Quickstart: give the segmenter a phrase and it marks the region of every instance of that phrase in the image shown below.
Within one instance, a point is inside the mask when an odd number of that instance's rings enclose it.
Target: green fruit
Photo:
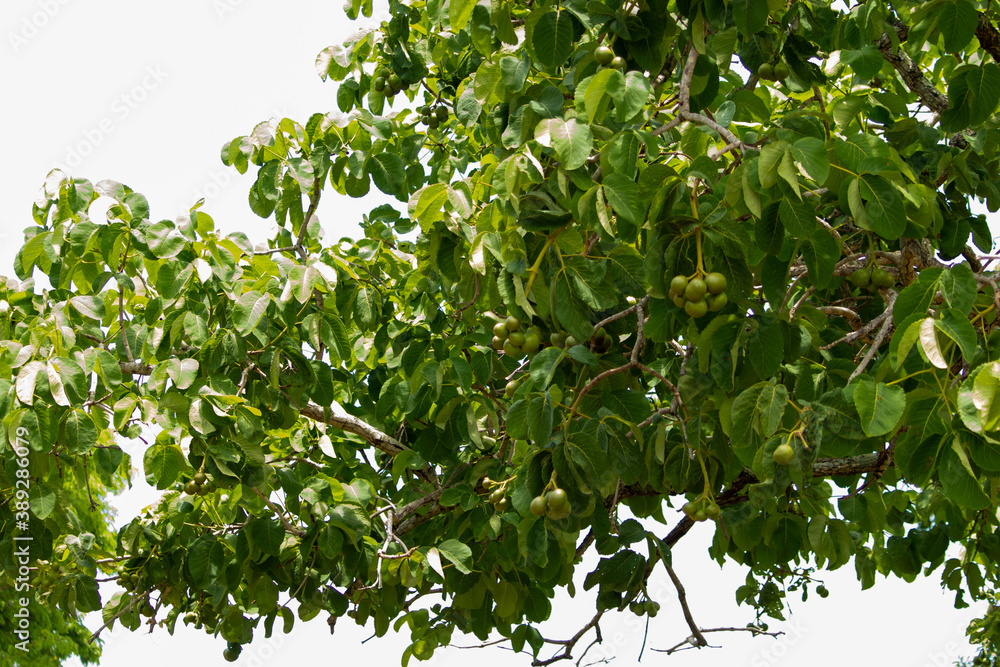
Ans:
[[[491,346],[498,351],[502,350],[506,341],[506,338],[502,338],[494,336],[491,342]]]
[[[715,295],[719,294],[725,291],[727,284],[725,276],[720,273],[715,272],[705,275],[705,282],[709,293]]]
[[[141,606],[140,610],[140,614],[146,617],[152,617],[155,613],[154,609],[150,603],[146,602]]]
[[[539,335],[532,331],[530,331],[526,334],[524,334],[524,341],[521,345],[523,351],[527,354],[533,354],[539,350],[541,343]]]
[[[892,276],[886,271],[880,268],[874,268],[871,272],[871,282],[875,287],[882,288],[887,288],[893,286],[895,282]]]
[[[235,662],[239,657],[241,653],[241,649],[228,647],[224,650],[223,655],[224,659],[228,662]]]
[[[579,344],[579,343],[575,337],[571,335],[567,335],[564,342],[564,347],[567,349]]]
[[[614,69],[620,70],[624,70],[626,67],[626,61],[620,56],[615,56],[610,63],[610,67]]]
[[[207,481],[207,476],[202,471],[198,471],[192,477],[193,481],[199,485],[204,485]]]
[[[698,301],[704,297],[708,290],[706,283],[697,277],[689,282],[684,291],[685,298],[690,301]]]
[[[689,518],[693,518],[697,510],[697,506],[692,502],[687,502],[683,507],[682,505],[682,510]]]
[[[526,335],[520,331],[514,331],[508,335],[508,339],[513,346],[522,347],[524,344],[526,339]]]
[[[447,120],[449,114],[447,108],[443,106],[438,106],[434,112],[439,120],[443,122],[443,121]]]
[[[795,455],[794,449],[789,444],[781,444],[773,451],[773,461],[779,465],[788,465],[793,462]]]
[[[520,358],[523,354],[523,350],[518,346],[513,345],[509,339],[503,342],[503,349],[504,353],[511,356],[516,358]]]
[[[687,301],[683,295],[672,296],[672,300],[675,305],[680,308],[684,308],[687,302]]]
[[[787,78],[790,74],[790,70],[788,66],[784,63],[780,63],[773,67],[773,75],[776,80],[783,80]]]
[[[660,604],[656,602],[652,601],[647,601],[644,605],[646,613],[650,618],[655,617],[660,609]]]
[[[828,589],[825,586],[821,585],[816,588],[817,594],[822,598],[828,597],[829,593]]]
[[[428,105],[424,105],[420,107],[419,106],[418,111],[419,113],[424,116],[429,116],[431,112],[431,107]]]
[[[549,506],[546,513],[547,518],[554,520],[560,520],[568,517],[571,513],[571,509],[569,505],[560,509],[555,509]]]
[[[190,495],[196,495],[199,489],[199,485],[195,482],[193,480],[189,480],[184,486],[184,492]]]
[[[566,341],[567,335],[564,333],[558,332],[550,334],[550,343],[553,347],[560,348],[564,347]]]
[[[690,517],[695,521],[700,522],[705,521],[708,517],[706,510],[700,507],[695,513],[693,517]]]
[[[397,90],[402,90],[402,80],[397,74],[393,73],[387,79],[387,84],[393,88]]]
[[[435,129],[439,126],[439,122],[436,116],[430,116],[426,122],[426,123],[430,129]]]
[[[615,57],[613,50],[607,46],[601,45],[596,48],[594,52],[594,57],[598,64],[602,66],[606,66],[610,65]]]
[[[719,518],[721,511],[718,505],[713,502],[705,508],[705,512],[708,519],[715,520]]]
[[[505,390],[505,397],[509,398],[513,397],[518,385],[516,381],[512,380],[507,383]]]
[[[376,77],[373,82],[373,87],[375,91],[380,92],[384,91],[386,87],[386,80],[381,77]]]
[[[546,499],[542,496],[537,496],[530,502],[530,510],[533,515],[540,516],[546,514],[548,508]]]
[[[757,71],[758,77],[764,79],[773,80],[775,74],[775,70],[773,66],[768,63],[763,63],[765,64],[760,65]]]
[[[670,282],[670,289],[676,294],[683,295],[688,285],[688,280],[686,276],[680,275],[675,275]]]
[[[520,320],[514,316],[507,316],[505,323],[508,331],[511,332],[517,331],[520,328],[521,324]]]
[[[849,278],[850,282],[857,288],[862,289],[867,289],[870,283],[870,274],[868,270],[863,268],[852,273]]]
[[[546,500],[549,508],[559,510],[568,505],[569,501],[567,493],[562,488],[556,488],[546,494]]]
[[[728,304],[728,296],[724,293],[714,295],[709,294],[706,298],[708,306],[708,310],[712,312],[717,312],[723,309]]]
[[[708,304],[704,298],[702,298],[696,301],[688,301],[684,307],[685,312],[691,317],[696,319],[705,315],[708,311]]]
[[[506,497],[499,499],[499,501],[495,503],[495,508],[498,512],[502,512],[506,510],[508,506],[508,501]]]
[[[641,603],[637,601],[633,601],[629,606],[630,611],[634,614],[638,616],[644,615],[645,611],[645,606]]]
[[[499,322],[494,325],[492,330],[495,337],[498,337],[502,339],[508,337],[508,331],[505,322]]]

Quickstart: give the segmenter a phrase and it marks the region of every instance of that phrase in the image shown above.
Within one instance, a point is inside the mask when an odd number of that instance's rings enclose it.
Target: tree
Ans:
[[[281,228],[258,247],[240,232],[223,235],[198,203],[183,220],[151,222],[146,198],[122,184],[53,172],[44,184],[11,279],[1,288],[0,409],[5,436],[0,537],[5,582],[17,580],[19,538],[29,538],[36,592],[69,616],[102,607],[106,626],[193,624],[228,641],[227,660],[254,638],[324,614],[331,627],[345,616],[382,634],[406,621],[413,639],[402,660],[427,658],[457,632],[501,637],[541,665],[581,656],[614,609],[655,616],[644,582],[661,565],[685,601],[670,555],[697,520],[717,522],[710,557],[744,565],[749,577],[735,595],[757,613],[756,634],[769,616],[781,619],[788,591],[827,595],[812,574],[852,563],[864,589],[882,572],[907,580],[937,571],[959,605],[996,598],[1000,539],[996,513],[1000,450],[1000,333],[993,330],[1000,301],[989,227],[971,201],[999,209],[996,108],[1000,102],[998,11],[984,2],[868,3],[844,10],[822,2],[650,0],[586,2],[390,2],[392,20],[318,56],[319,75],[337,81],[338,112],[263,123],[222,148],[222,161],[242,173],[256,169],[249,207]],[[118,488],[132,467],[115,437],[143,435],[143,425],[158,428],[138,466],[163,499],[112,536],[103,514],[81,517],[81,480],[92,503]],[[362,221],[362,239],[323,243],[315,213],[324,194],[368,195],[372,184],[407,207],[378,206]],[[569,638],[542,635],[553,592],[575,582],[598,592],[593,618]],[[995,660],[995,605],[969,629],[984,661]],[[707,646],[706,629],[686,608],[678,646]],[[100,601],[98,578],[115,577],[125,591]],[[601,555],[592,572],[577,572],[583,553]],[[371,0],[350,0],[347,14],[371,13]],[[36,270],[50,289],[34,289]]]

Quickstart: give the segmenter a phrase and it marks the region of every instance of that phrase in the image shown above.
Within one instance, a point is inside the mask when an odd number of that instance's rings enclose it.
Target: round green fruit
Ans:
[[[685,312],[693,318],[697,319],[705,315],[708,311],[708,304],[704,298],[694,301],[688,301],[684,306]]]
[[[775,73],[775,68],[768,63],[763,63],[765,64],[760,65],[757,71],[758,77],[764,79],[773,80]]]
[[[526,335],[520,331],[515,331],[508,334],[508,339],[512,345],[519,347],[523,346],[526,339]]]
[[[386,87],[386,80],[381,77],[376,77],[373,82],[373,87],[375,91],[380,92],[384,91]]]
[[[651,617],[655,617],[660,609],[660,604],[654,601],[648,600],[644,605],[647,615]]]
[[[506,341],[506,338],[502,338],[495,336],[491,340],[491,346],[498,351],[502,350]]]
[[[513,332],[519,329],[521,325],[520,321],[517,317],[513,316],[508,316],[505,322],[508,332]]]
[[[610,63],[610,67],[614,69],[620,70],[624,70],[626,67],[626,61],[620,56],[615,56]]]
[[[190,479],[184,486],[184,492],[190,495],[196,495],[200,487],[197,483]]]
[[[676,294],[680,295],[684,293],[688,285],[688,280],[686,276],[680,275],[675,275],[670,282],[670,289]]]
[[[690,517],[695,521],[700,522],[705,521],[708,517],[706,510],[700,507],[695,513],[693,517]]]
[[[709,312],[717,312],[723,309],[728,304],[728,296],[724,293],[715,295],[711,294],[706,297]]]
[[[393,88],[398,90],[402,90],[402,80],[397,74],[393,73],[387,79],[387,84]]]
[[[779,465],[788,465],[793,462],[795,455],[794,449],[789,444],[782,444],[775,449],[772,456],[775,463]]]
[[[564,347],[567,337],[566,333],[556,332],[551,334],[549,339],[551,346],[558,348]]]
[[[503,499],[505,495],[503,491],[498,489],[491,493],[489,498],[490,502],[495,504],[499,502]]]
[[[865,267],[852,273],[849,277],[849,279],[853,286],[860,289],[867,289],[870,283],[870,273]]]
[[[502,339],[508,337],[508,331],[505,322],[499,322],[494,325],[492,330],[495,337],[498,337]]]
[[[199,485],[204,485],[207,481],[207,476],[202,471],[198,471],[192,477],[193,481]]]
[[[439,126],[439,122],[436,116],[431,116],[427,119],[426,123],[430,129],[435,129]]]
[[[715,520],[719,518],[721,511],[719,506],[713,502],[704,509],[708,519]]]
[[[507,340],[503,342],[503,349],[504,353],[513,357],[519,358],[524,354],[521,348],[512,344],[508,338]]]
[[[684,297],[690,301],[697,301],[703,298],[708,291],[707,284],[703,280],[696,278],[689,282],[684,291]]]
[[[516,391],[518,384],[516,381],[512,380],[507,383],[505,390],[505,397],[509,398],[513,397],[513,396]]]
[[[527,354],[533,354],[539,350],[541,343],[539,335],[532,331],[530,331],[522,337],[525,339],[521,345],[523,351]]]
[[[558,510],[568,506],[569,502],[567,493],[562,488],[556,488],[546,494],[546,500],[549,508]]]
[[[871,272],[871,282],[875,287],[882,288],[887,288],[893,286],[895,282],[892,276],[888,272],[881,268],[874,268]]]
[[[682,510],[689,518],[693,518],[697,510],[697,506],[692,502],[688,502],[682,506]]]
[[[224,659],[228,662],[235,662],[239,657],[241,653],[241,649],[228,647],[224,650],[223,655]]]
[[[684,308],[687,303],[687,301],[683,295],[677,295],[672,297],[672,301],[674,305],[680,308]]]
[[[596,48],[594,52],[594,57],[598,64],[602,66],[609,66],[615,57],[613,50],[607,46],[601,45]]]
[[[508,501],[506,497],[499,499],[499,501],[495,503],[495,509],[499,512],[505,512],[508,506]]]
[[[544,496],[537,496],[530,502],[530,510],[533,515],[538,516],[545,515],[548,509],[547,502]]]
[[[438,119],[443,122],[448,119],[448,111],[446,107],[442,106],[437,106],[434,112]]]
[[[564,347],[567,349],[579,344],[579,343],[575,337],[571,335],[567,335],[564,341]]]
[[[776,80],[783,80],[787,78],[790,74],[790,70],[788,66],[784,63],[780,63],[775,65],[773,69],[773,75]]]
[[[709,294],[717,295],[725,291],[727,284],[726,278],[723,274],[715,272],[705,275],[705,281]]]

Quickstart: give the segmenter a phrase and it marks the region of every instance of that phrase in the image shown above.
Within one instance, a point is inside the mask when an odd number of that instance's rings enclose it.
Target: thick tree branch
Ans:
[[[1000,63],[1000,31],[990,23],[986,13],[981,11],[978,15],[978,22],[975,34],[982,48],[993,57],[994,60]]]
[[[876,41],[876,47],[881,51],[883,58],[893,66],[899,74],[908,88],[920,98],[924,105],[939,114],[948,109],[950,105],[948,98],[929,82],[924,76],[918,65],[912,61],[904,50],[893,48],[893,41],[886,33]],[[904,26],[898,24],[895,28],[900,41],[904,41],[909,30]]]

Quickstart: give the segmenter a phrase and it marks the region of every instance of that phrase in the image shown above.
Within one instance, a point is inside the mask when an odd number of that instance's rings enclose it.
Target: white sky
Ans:
[[[31,203],[47,172],[56,165],[70,166],[74,176],[117,180],[148,196],[154,220],[176,217],[202,196],[219,229],[245,231],[255,243],[265,239],[270,224],[252,215],[246,203],[254,167],[244,177],[220,164],[220,147],[273,115],[304,121],[313,113],[335,109],[335,87],[318,79],[313,65],[316,54],[356,29],[342,13],[340,0],[176,0],[170,3],[117,0],[4,0],[0,9],[0,111],[7,157],[0,165],[0,274],[12,275],[11,262],[21,242],[21,229],[31,225]],[[912,584],[884,579],[862,596],[851,565],[824,577],[832,596],[794,605],[790,623],[770,626],[787,631],[786,637],[749,639],[742,632],[709,635],[720,649],[671,655],[670,664],[691,665],[713,660],[754,667],[808,662],[815,667],[863,664],[945,665],[970,652],[963,635],[971,610],[954,611],[951,595],[941,592],[938,573]],[[322,616],[307,624],[297,624],[293,635],[265,641],[261,633],[236,664],[252,667],[306,664],[330,649],[339,660],[359,657],[397,665],[409,634],[359,643],[372,633],[341,619],[332,638]],[[735,606],[734,592],[746,575],[737,567],[720,568],[705,556],[713,527],[699,524],[674,552],[675,569],[685,584],[694,615],[701,627],[741,627],[754,618],[749,610]],[[196,664],[220,664],[225,641],[179,626],[176,634],[117,631],[107,637],[102,666],[133,667],[139,655],[145,667],[173,666],[199,655]],[[664,607],[650,625],[644,663],[657,665],[666,658],[649,650],[668,647],[688,636],[674,592],[662,568],[657,568],[649,589]],[[602,625],[607,651],[594,647],[583,664],[614,655],[616,665],[636,664],[644,629],[629,613],[607,617]],[[384,200],[339,198],[329,190],[318,212],[330,239],[354,234],[360,215]],[[576,600],[563,595],[556,601],[554,619],[541,630],[549,638],[570,636],[593,614],[593,595],[580,589]],[[528,665],[526,655],[513,660],[509,651],[493,648],[476,652],[453,649],[438,651],[433,665]],[[138,474],[136,488],[119,503],[125,517],[156,499]],[[457,645],[475,645],[475,638],[455,637]],[[132,443],[132,453],[141,461],[141,443]]]

